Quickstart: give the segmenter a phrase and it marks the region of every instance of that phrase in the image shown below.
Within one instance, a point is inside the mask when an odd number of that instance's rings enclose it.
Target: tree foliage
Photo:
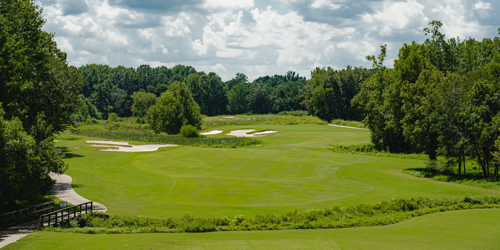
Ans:
[[[433,20],[423,32],[432,36],[422,44],[413,43],[406,44],[400,49],[398,58],[394,62],[394,69],[386,69],[381,63],[385,57],[385,46],[383,46],[378,62],[374,55],[367,58],[373,61],[377,73],[364,82],[360,91],[353,100],[353,104],[363,109],[365,113],[365,122],[372,131],[372,140],[377,149],[398,152],[426,152],[431,160],[435,160],[439,154],[447,158],[449,164],[458,164],[460,172],[463,167],[465,173],[465,158],[470,157],[476,159],[482,169],[485,178],[489,178],[493,161],[492,153],[495,149],[494,144],[497,137],[500,119],[499,83],[500,75],[500,64],[496,58],[500,58],[500,38],[484,39],[480,42],[470,38],[463,41],[456,39],[446,40],[444,34],[440,33],[441,22]]]
[[[43,195],[51,189],[53,182],[49,176],[49,172],[61,173],[65,170],[66,166],[61,159],[61,152],[54,147],[53,135],[63,130],[72,123],[71,116],[82,104],[78,94],[83,84],[82,78],[76,68],[67,66],[66,54],[58,49],[52,34],[40,30],[44,23],[41,9],[31,1],[25,0],[3,0],[0,4],[0,73],[0,126],[0,210],[10,209],[16,206],[17,201],[25,199],[31,195]]]
[[[188,87],[183,83],[177,82],[171,85],[169,90],[161,94],[154,105],[151,106],[148,113],[148,123],[155,133],[160,133],[164,132],[170,134],[178,134],[182,126],[186,125],[190,125],[197,128],[201,128],[202,118],[198,104],[194,100]]]

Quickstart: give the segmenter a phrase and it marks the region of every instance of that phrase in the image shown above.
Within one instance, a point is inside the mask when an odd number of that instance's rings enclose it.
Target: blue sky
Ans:
[[[171,67],[178,64],[191,65],[199,71],[215,72],[228,81],[238,72],[246,74],[250,80],[266,75],[284,74],[288,71],[294,71],[308,78],[315,67],[331,67],[342,70],[346,65],[372,67],[365,59],[366,55],[379,54],[379,45],[388,44],[388,57],[385,64],[390,67],[403,43],[422,42],[426,39],[423,30],[431,20],[439,20],[443,22],[442,32],[448,37],[473,38],[479,39],[497,36],[500,25],[500,0],[411,0],[399,1],[385,0],[357,1],[335,0],[273,0],[269,1],[251,0],[170,0],[36,0],[44,9],[43,15],[47,20],[44,29],[55,34],[59,48],[68,53],[68,60],[71,65],[78,66],[94,63],[107,64],[113,67],[120,65],[134,68],[142,64]]]

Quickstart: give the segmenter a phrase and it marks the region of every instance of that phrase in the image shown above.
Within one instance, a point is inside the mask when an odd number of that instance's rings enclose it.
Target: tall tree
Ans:
[[[31,195],[44,195],[51,189],[53,182],[49,176],[49,172],[62,173],[66,168],[59,151],[54,147],[53,138],[54,134],[64,130],[68,125],[72,124],[71,114],[76,111],[81,103],[77,95],[83,84],[82,78],[73,67],[68,66],[66,60],[66,54],[58,49],[52,35],[41,30],[44,23],[41,10],[33,1],[25,0],[2,0],[0,11],[0,73],[0,101],[2,108],[0,108],[0,210],[10,209],[16,205],[15,200],[21,200]]]

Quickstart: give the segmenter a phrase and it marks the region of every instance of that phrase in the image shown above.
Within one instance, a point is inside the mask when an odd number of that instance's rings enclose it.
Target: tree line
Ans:
[[[499,150],[494,146],[499,134],[500,122],[500,38],[486,38],[481,41],[470,38],[461,41],[457,38],[446,39],[440,30],[443,24],[439,21],[432,21],[424,31],[429,36],[423,44],[413,43],[404,45],[399,51],[399,56],[394,62],[394,69],[388,69],[383,64],[386,54],[386,46],[382,46],[380,55],[367,57],[373,64],[377,72],[363,83],[360,92],[352,99],[352,104],[363,109],[366,123],[372,132],[372,141],[377,149],[395,152],[425,152],[431,160],[436,160],[438,155],[445,157],[448,165],[458,165],[458,171],[465,173],[465,162],[467,157],[475,159],[481,167],[485,178],[495,177],[498,181],[498,162],[494,161],[493,153]]]
[[[155,103],[155,99],[175,84],[184,83],[189,89],[195,102],[199,105],[201,114],[209,116],[228,114],[234,114],[253,113],[257,114],[278,113],[282,111],[301,110],[309,110],[311,114],[318,116],[323,119],[329,120],[338,118],[356,120],[361,120],[363,115],[359,108],[351,107],[350,100],[360,90],[361,82],[376,71],[362,68],[348,68],[344,70],[337,71],[330,68],[317,69],[311,73],[311,81],[289,70],[285,75],[264,76],[249,82],[247,76],[238,72],[233,79],[225,82],[215,73],[198,72],[191,66],[178,65],[172,68],[163,66],[154,68],[147,65],[141,65],[137,69],[120,66],[113,68],[106,65],[90,64],[77,68],[84,79],[84,85],[80,95],[80,109],[71,117],[75,121],[84,121],[90,118],[105,119],[111,113],[115,113],[121,117],[127,117],[134,116],[140,119],[147,116],[147,109]]]

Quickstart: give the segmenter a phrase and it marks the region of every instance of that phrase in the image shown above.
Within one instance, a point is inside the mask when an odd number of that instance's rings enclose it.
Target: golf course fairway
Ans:
[[[369,143],[370,132],[365,130],[342,128],[323,125],[256,125],[251,127],[245,126],[220,127],[225,133],[210,136],[225,136],[226,132],[235,129],[273,130],[278,132],[257,138],[263,144],[246,147],[232,148],[215,148],[182,146],[171,148],[162,148],[153,152],[103,152],[89,146],[85,139],[57,141],[57,145],[66,152],[66,162],[71,165],[66,173],[72,177],[74,191],[86,198],[104,204],[108,209],[108,214],[137,215],[159,218],[177,218],[188,214],[194,217],[276,214],[298,211],[370,204],[393,198],[462,198],[466,196],[497,195],[500,191],[410,176],[402,173],[403,168],[424,167],[424,161],[418,160],[352,154],[334,153],[325,148],[329,145],[356,145]],[[255,248],[294,249],[453,249],[461,248],[478,249],[492,249],[499,246],[497,234],[500,228],[500,210],[496,209],[457,211],[433,214],[411,219],[394,225],[366,228],[234,232],[193,234],[152,234],[96,235],[47,232],[36,232],[5,249],[110,249],[251,249]]]

